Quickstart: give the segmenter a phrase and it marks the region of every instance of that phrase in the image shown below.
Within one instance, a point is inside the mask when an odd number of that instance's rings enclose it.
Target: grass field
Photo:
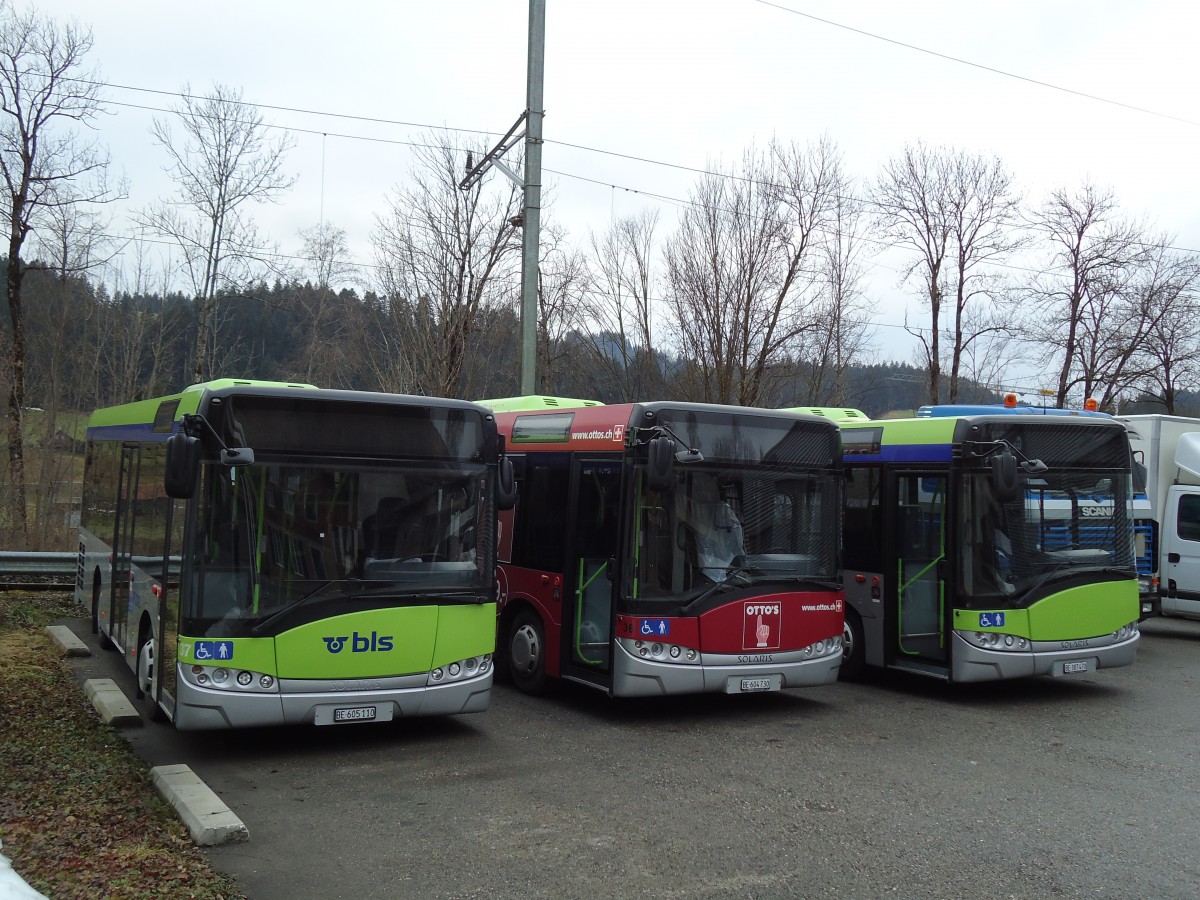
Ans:
[[[56,619],[79,615],[69,593],[5,591],[0,587],[0,759],[0,841],[16,872],[48,898],[197,898],[201,900],[231,900],[245,896],[230,877],[213,871],[169,806],[158,797],[149,781],[147,766],[135,756],[116,730],[101,722],[43,628]]]

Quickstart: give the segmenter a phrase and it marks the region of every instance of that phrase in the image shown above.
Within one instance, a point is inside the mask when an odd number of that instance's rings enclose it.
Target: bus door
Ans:
[[[589,682],[607,686],[611,679],[614,614],[614,582],[618,551],[621,468],[620,460],[575,460],[572,473],[574,500],[568,526],[568,558],[563,616],[563,673]]]
[[[891,661],[901,666],[906,662],[943,663],[947,660],[945,590],[945,536],[947,475],[919,472],[900,472],[895,474],[896,481],[892,495],[895,499],[893,539],[896,543],[896,612],[894,623],[896,639]]]
[[[116,506],[116,524],[113,551],[112,585],[110,615],[110,635],[116,644],[124,649],[130,647],[130,639],[127,631],[133,563],[133,542],[135,523],[135,511],[140,467],[140,447],[136,445],[122,446]]]

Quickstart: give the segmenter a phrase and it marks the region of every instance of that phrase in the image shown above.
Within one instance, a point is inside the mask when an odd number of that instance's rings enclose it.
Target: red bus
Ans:
[[[528,693],[538,693],[555,677],[582,683],[619,697],[709,692],[746,693],[835,682],[842,657],[844,594],[840,576],[841,444],[837,424],[814,415],[728,406],[669,402],[605,405],[529,397],[489,401],[514,468],[517,506],[499,514],[497,673]]]

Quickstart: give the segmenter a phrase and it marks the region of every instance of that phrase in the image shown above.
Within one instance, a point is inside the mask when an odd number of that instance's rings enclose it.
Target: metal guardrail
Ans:
[[[63,575],[74,576],[78,562],[78,553],[74,551],[52,552],[8,551],[0,551],[0,574],[7,574],[29,576],[59,576]]]

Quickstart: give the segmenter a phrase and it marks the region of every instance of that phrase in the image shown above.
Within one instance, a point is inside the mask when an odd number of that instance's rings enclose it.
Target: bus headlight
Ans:
[[[1031,642],[1026,638],[1021,636],[996,632],[964,632],[957,632],[972,645],[984,650],[999,651],[1025,652],[1031,650]]]
[[[235,693],[263,691],[277,693],[278,689],[275,677],[266,673],[260,673],[249,670],[234,670],[224,667],[211,667],[197,664],[190,666],[180,666],[181,680],[211,689]]]
[[[639,657],[646,659],[652,659],[657,662],[695,664],[699,663],[699,654],[695,649],[673,644],[667,644],[659,642],[648,643],[640,640],[633,642],[634,650]]]
[[[1135,621],[1128,624],[1121,626],[1118,630],[1113,632],[1111,636],[1117,640],[1125,640],[1139,634],[1140,632],[1139,622]]]
[[[492,654],[485,654],[480,656],[454,661],[446,665],[430,671],[427,677],[427,685],[433,685],[486,675],[492,670]]]
[[[827,638],[804,647],[802,651],[806,657],[817,658],[825,657],[833,654],[841,649],[842,645],[841,635]]]

